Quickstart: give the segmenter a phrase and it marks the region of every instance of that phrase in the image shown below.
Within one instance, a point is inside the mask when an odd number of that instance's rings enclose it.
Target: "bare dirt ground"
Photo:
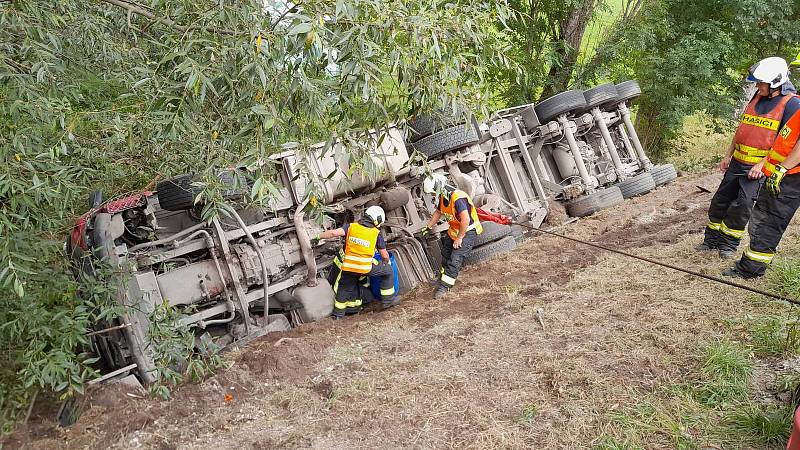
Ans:
[[[342,322],[323,321],[280,335],[270,336],[228,356],[234,365],[201,383],[181,386],[167,402],[116,394],[100,396],[76,424],[64,430],[40,426],[26,448],[304,448],[590,448],[607,425],[608,415],[659,384],[693,376],[697,363],[689,355],[703,342],[714,338],[723,320],[763,306],[733,289],[549,236],[531,236],[514,252],[462,272],[456,290],[442,301],[431,300],[431,287],[423,287],[405,297],[401,306],[386,312],[369,312]],[[562,233],[716,274],[731,262],[693,252],[706,221],[705,211],[711,196],[695,186],[715,190],[720,175],[709,172],[683,177],[648,194],[559,229]],[[651,448],[667,447],[654,436]]]

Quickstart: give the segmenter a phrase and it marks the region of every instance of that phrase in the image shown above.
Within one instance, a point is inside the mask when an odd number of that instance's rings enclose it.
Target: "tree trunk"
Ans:
[[[559,26],[560,36],[557,37],[556,60],[550,68],[542,99],[567,89],[570,84],[578,57],[582,40],[587,26],[597,5],[598,0],[580,0],[573,6],[564,19],[560,21]]]

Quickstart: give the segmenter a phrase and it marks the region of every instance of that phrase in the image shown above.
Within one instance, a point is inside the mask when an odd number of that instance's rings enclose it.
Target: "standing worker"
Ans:
[[[769,151],[778,134],[779,130],[800,107],[800,100],[794,94],[795,90],[788,77],[788,67],[784,59],[777,57],[768,57],[749,68],[748,80],[756,82],[757,91],[745,109],[734,137],[719,165],[725,176],[713,197],[708,211],[709,221],[705,230],[704,242],[696,248],[701,251],[718,250],[720,257],[729,258],[734,256],[751,214],[760,187],[763,183],[761,169],[762,161]]]
[[[761,167],[762,175],[767,177],[765,188],[759,193],[749,226],[750,244],[734,267],[724,271],[723,275],[748,279],[763,276],[767,267],[771,262],[784,233],[800,204],[800,148],[800,114],[794,113],[782,127],[779,134]],[[791,63],[794,66],[800,65],[800,57]]]
[[[335,295],[334,308],[332,316],[336,319],[342,318],[347,314],[356,314],[361,311],[363,304],[372,300],[372,294],[369,288],[369,277],[381,277],[380,287],[383,309],[389,308],[399,303],[394,286],[394,275],[385,241],[380,231],[380,226],[385,222],[385,211],[379,206],[370,206],[365,212],[360,221],[344,225],[343,227],[325,231],[315,236],[316,240],[345,237],[344,245],[335,261],[336,273],[333,284]],[[379,264],[374,258],[376,248],[382,260]]]
[[[477,210],[468,194],[447,184],[447,178],[443,174],[435,173],[423,180],[423,191],[428,194],[435,194],[437,207],[426,226],[422,230],[423,236],[436,225],[442,216],[450,223],[446,234],[442,236],[441,241],[442,265],[439,285],[434,294],[435,299],[442,298],[453,286],[466,256],[472,250],[476,236],[482,233],[483,229],[477,215]]]

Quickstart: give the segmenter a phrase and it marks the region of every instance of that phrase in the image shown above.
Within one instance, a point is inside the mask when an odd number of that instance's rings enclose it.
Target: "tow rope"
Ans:
[[[553,236],[572,241],[581,244],[624,256],[691,275],[761,295],[770,298],[787,302],[796,305],[800,305],[800,300],[792,299],[763,290],[742,284],[727,280],[717,276],[709,275],[688,269],[636,255],[594,243],[571,237],[551,231],[546,230],[521,223],[514,222],[512,223],[544,234]]]

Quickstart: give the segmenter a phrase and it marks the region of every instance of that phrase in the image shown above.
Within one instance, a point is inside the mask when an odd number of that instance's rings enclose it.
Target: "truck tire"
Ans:
[[[611,83],[606,83],[587,90],[583,92],[584,97],[587,105],[585,109],[589,110],[596,107],[618,102],[618,93],[615,85]]]
[[[586,101],[582,91],[574,90],[570,90],[555,95],[544,100],[535,105],[534,109],[541,123],[546,123],[560,115],[575,110],[586,109]]]
[[[673,180],[677,178],[677,174],[676,170],[672,164],[665,164],[663,165],[658,165],[653,167],[650,172],[654,180],[656,186],[660,186],[668,183]]]
[[[442,266],[441,243],[437,235],[432,233],[421,239],[428,261],[434,273],[438,274]]]
[[[511,236],[513,236],[518,244],[522,243],[524,241],[525,235],[524,236],[525,231],[524,227],[523,227],[519,225],[511,225]]]
[[[160,206],[162,209],[170,211],[180,211],[192,208],[194,205],[194,201],[199,189],[191,185],[195,180],[195,174],[184,174],[158,183],[156,188]]]
[[[432,159],[449,152],[460,149],[467,146],[478,142],[479,138],[477,131],[471,126],[459,125],[434,133],[411,144],[412,148],[426,155],[428,159]]]
[[[647,193],[654,189],[656,185],[653,177],[650,172],[644,172],[640,174],[622,181],[617,184],[624,198],[626,199]]]
[[[513,236],[507,236],[498,241],[492,242],[479,247],[473,248],[471,252],[465,257],[464,262],[465,265],[470,265],[479,263],[490,259],[497,255],[511,251],[517,247],[517,242]]]
[[[477,235],[473,245],[477,247],[484,245],[491,242],[497,241],[511,234],[511,228],[509,225],[505,225],[489,221],[481,222],[484,231],[481,234]]]
[[[195,203],[195,199],[202,189],[192,185],[198,178],[197,174],[183,174],[158,183],[156,189],[160,207],[165,210],[172,211],[180,211],[192,208]],[[222,197],[229,200],[242,198],[250,190],[246,188],[237,188],[233,186],[236,184],[236,175],[230,170],[225,170],[218,173],[218,177],[222,184],[231,186],[231,188],[222,192]],[[253,180],[247,179],[247,185],[251,186]]]
[[[620,102],[631,100],[636,98],[641,95],[642,91],[637,81],[633,80],[629,80],[617,84],[616,88],[618,96]]]
[[[606,208],[622,203],[624,200],[622,193],[616,185],[612,187],[597,191],[593,193],[568,202],[566,206],[568,214],[573,217],[584,217]]]
[[[408,123],[409,130],[407,142],[412,143],[416,142],[436,132],[459,124],[463,118],[460,113],[466,110],[459,108],[459,113],[454,115],[451,110],[437,110],[437,117],[422,115],[409,120]]]

